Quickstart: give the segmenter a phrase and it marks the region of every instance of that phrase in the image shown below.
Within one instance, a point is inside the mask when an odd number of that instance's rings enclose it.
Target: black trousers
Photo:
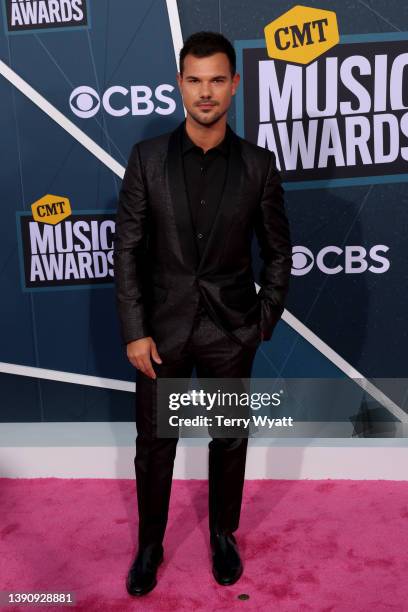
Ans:
[[[136,403],[136,427],[137,431],[135,465],[139,520],[139,549],[162,544],[167,523],[174,462],[178,438],[160,438],[156,437],[157,411],[157,382],[137,370]],[[198,378],[250,378],[254,358],[260,342],[260,328],[258,323],[234,331],[244,344],[240,344],[229,337],[210,318],[200,304],[189,340],[177,359],[167,360],[162,356],[163,364],[152,364],[158,378],[181,378],[190,379],[194,366]],[[212,437],[209,446],[209,533],[231,533],[238,529],[241,508],[248,438]]]

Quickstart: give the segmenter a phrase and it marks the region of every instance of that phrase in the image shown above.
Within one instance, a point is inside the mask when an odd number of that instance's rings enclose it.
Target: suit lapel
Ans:
[[[167,160],[167,180],[172,201],[177,229],[184,260],[186,264],[196,269],[198,265],[198,253],[195,240],[194,231],[186,189],[184,174],[181,144],[181,136],[184,124],[182,123],[171,135],[169,140]]]
[[[222,246],[226,244],[226,239],[228,232],[232,225],[234,213],[240,202],[239,196],[241,191],[242,169],[242,159],[240,149],[240,145],[238,137],[231,131],[230,151],[226,178],[223,192],[209,237],[198,268],[200,272],[207,266],[217,263],[223,251]]]

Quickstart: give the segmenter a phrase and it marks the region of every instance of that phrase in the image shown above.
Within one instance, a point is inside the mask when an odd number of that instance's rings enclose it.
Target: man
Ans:
[[[137,431],[135,464],[139,519],[139,548],[127,578],[128,593],[141,596],[155,588],[157,567],[163,559],[163,539],[167,521],[174,460],[178,438],[160,438],[156,436],[156,378],[189,378],[195,366],[198,378],[249,378],[255,353],[261,341],[270,339],[274,328],[282,313],[291,270],[291,248],[288,224],[283,205],[283,193],[273,154],[238,137],[227,124],[227,112],[240,80],[235,68],[235,53],[231,43],[220,34],[200,31],[189,38],[180,53],[180,70],[177,80],[187,113],[186,120],[175,131],[135,144],[130,156],[119,199],[114,257],[117,298],[122,334],[129,360],[137,369],[136,404],[136,423]],[[234,584],[241,576],[243,568],[234,532],[238,529],[248,438],[214,437],[209,444],[209,524],[214,578],[222,585]],[[256,293],[251,264],[251,243],[253,230],[257,236],[263,261],[260,293]]]

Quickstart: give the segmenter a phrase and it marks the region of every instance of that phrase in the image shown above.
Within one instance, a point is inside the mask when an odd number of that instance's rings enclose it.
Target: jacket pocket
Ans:
[[[247,282],[220,288],[220,295],[223,302],[228,306],[242,310],[246,310],[252,307],[256,304],[258,299],[254,283],[252,282]]]

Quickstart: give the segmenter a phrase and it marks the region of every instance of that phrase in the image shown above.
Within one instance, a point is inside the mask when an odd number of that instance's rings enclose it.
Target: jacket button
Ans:
[[[201,239],[203,238],[203,234],[202,233],[198,233],[197,236],[200,240]]]

